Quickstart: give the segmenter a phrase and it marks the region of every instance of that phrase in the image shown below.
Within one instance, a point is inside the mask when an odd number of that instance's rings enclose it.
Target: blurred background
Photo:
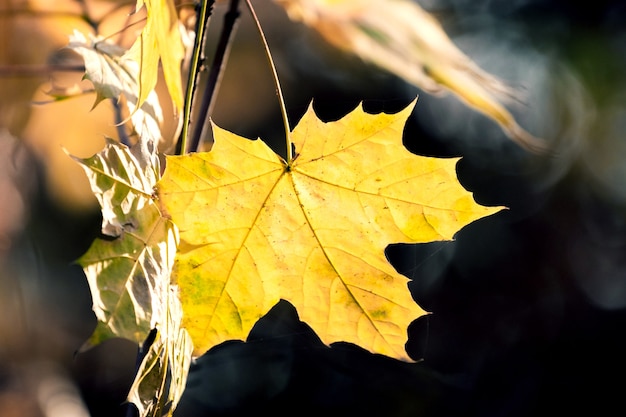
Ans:
[[[457,168],[460,181],[482,205],[504,205],[510,209],[469,225],[457,234],[455,241],[418,245],[390,244],[386,255],[397,269],[411,279],[409,287],[416,302],[433,314],[416,320],[408,329],[407,351],[418,363],[403,363],[369,353],[346,343],[324,346],[288,303],[282,302],[257,323],[247,341],[226,342],[207,353],[193,365],[186,393],[175,415],[180,417],[240,415],[265,412],[276,415],[337,413],[396,416],[528,416],[540,413],[619,414],[624,412],[622,375],[626,370],[626,143],[626,3],[616,0],[601,0],[585,3],[556,0],[422,0],[416,1],[440,20],[452,40],[480,66],[520,89],[522,97],[509,108],[524,128],[549,142],[555,152],[545,156],[528,153],[509,140],[496,124],[450,95],[434,98],[394,76],[328,46],[318,34],[288,18],[271,0],[254,0],[279,72],[292,127],[312,102],[322,120],[338,120],[362,102],[367,112],[398,111],[419,95],[418,103],[404,131],[404,143],[413,153],[445,157],[462,156]],[[125,416],[124,399],[133,377],[136,347],[125,340],[111,340],[82,354],[75,354],[95,326],[88,286],[81,268],[72,263],[87,249],[101,227],[98,206],[81,169],[63,151],[85,158],[102,149],[104,135],[116,136],[112,109],[106,101],[91,111],[94,95],[45,104],[48,91],[88,85],[71,67],[81,62],[64,48],[73,28],[113,35],[123,25],[134,2],[0,0],[0,368],[0,416]],[[260,137],[279,151],[284,136],[274,88],[261,44],[247,12],[243,10],[212,118],[221,126],[248,138]],[[227,4],[217,4],[211,23],[207,56],[211,58]],[[62,71],[47,72],[50,65],[66,68]],[[174,122],[163,131],[174,132]]]

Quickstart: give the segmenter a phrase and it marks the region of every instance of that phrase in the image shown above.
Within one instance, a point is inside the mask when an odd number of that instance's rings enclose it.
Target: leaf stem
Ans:
[[[225,63],[228,58],[231,40],[235,30],[236,23],[240,15],[239,8],[239,0],[231,0],[229,8],[224,17],[224,25],[222,29],[209,74],[200,109],[198,111],[198,119],[204,122],[196,124],[190,141],[189,152],[197,152],[203,133],[206,129],[211,117],[215,97],[218,91]]]
[[[122,110],[121,105],[119,101],[114,99],[110,99],[114,110],[114,115],[115,125],[119,138],[119,142],[129,147],[131,146],[130,139],[126,131],[125,124],[125,120],[122,114]]]
[[[205,34],[211,13],[211,8],[216,0],[202,0],[199,6],[198,18],[196,26],[196,32],[190,66],[190,75],[187,82],[183,111],[183,119],[181,135],[177,144],[176,154],[181,155],[187,153],[187,143],[189,128],[191,120],[192,106],[198,75],[201,71],[203,66],[203,55],[205,40]]]
[[[267,41],[260,23],[250,0],[246,0],[246,4],[257,27],[259,34],[264,46],[265,52],[272,74],[278,99],[285,132],[286,150],[286,162],[289,167],[293,159],[293,155],[291,137],[291,133],[284,99],[278,76],[270,50]]]

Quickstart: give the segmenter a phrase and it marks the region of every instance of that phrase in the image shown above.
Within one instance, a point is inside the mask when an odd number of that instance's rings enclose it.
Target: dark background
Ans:
[[[369,353],[344,342],[325,347],[288,302],[281,302],[256,324],[247,341],[233,341],[219,345],[197,360],[191,370],[187,389],[175,415],[179,417],[205,416],[286,415],[453,416],[610,415],[626,413],[623,376],[626,371],[626,146],[624,135],[626,124],[626,5],[620,1],[575,2],[538,0],[498,1],[420,1],[441,19],[453,40],[479,64],[524,90],[525,101],[513,109],[523,127],[551,142],[555,152],[548,156],[530,155],[508,140],[493,122],[468,109],[452,97],[430,97],[402,81],[324,46],[323,42],[270,7],[259,12],[260,18],[278,20],[268,31],[293,126],[311,101],[322,120],[338,120],[362,101],[367,112],[398,111],[420,94],[417,106],[405,129],[404,143],[413,153],[445,157],[462,156],[457,168],[459,179],[481,205],[505,205],[509,209],[473,223],[459,231],[454,241],[417,245],[391,244],[386,252],[391,263],[411,280],[408,286],[416,302],[432,314],[416,319],[408,329],[407,351],[417,363],[405,363]],[[14,347],[14,362],[34,357],[53,361],[71,376],[92,416],[123,416],[126,410],[122,403],[132,380],[136,347],[124,340],[111,340],[85,353],[73,355],[95,326],[89,291],[81,269],[70,263],[83,253],[100,229],[99,213],[68,214],[48,199],[45,187],[38,186],[27,226],[12,250],[6,267],[31,278],[20,285],[37,287],[42,297],[24,301],[22,319],[14,324],[37,341]],[[279,148],[282,126],[270,79],[248,17],[244,13],[213,118],[219,125],[247,137],[260,137]],[[0,373],[0,387],[9,385],[11,365]]]

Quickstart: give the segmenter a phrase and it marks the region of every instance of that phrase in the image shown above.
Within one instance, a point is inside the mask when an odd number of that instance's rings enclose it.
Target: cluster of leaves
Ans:
[[[130,121],[138,137],[136,143],[130,147],[108,138],[104,150],[88,159],[73,158],[85,168],[93,191],[102,208],[102,238],[95,240],[87,252],[78,261],[83,267],[89,283],[98,324],[83,350],[114,337],[126,338],[141,346],[139,367],[127,399],[138,408],[140,416],[158,416],[171,414],[182,396],[191,360],[193,344],[187,331],[181,326],[183,313],[176,286],[172,284],[171,272],[179,240],[178,228],[171,220],[163,217],[154,196],[154,189],[161,176],[158,143],[162,140],[160,125],[163,117],[159,99],[154,90],[161,61],[170,94],[177,110],[182,107],[180,65],[184,52],[174,6],[171,1],[144,2],[140,0],[136,7],[147,6],[147,19],[144,28],[133,46],[127,51],[104,39],[92,37],[88,40],[81,32],[75,32],[68,46],[82,56],[85,62],[86,76],[94,85],[97,95],[94,107],[104,99],[125,100],[130,114]]]
[[[93,82],[97,95],[95,106],[103,99],[125,100],[138,139],[131,147],[109,138],[103,151],[87,159],[74,158],[83,166],[103,211],[102,235],[78,261],[83,267],[89,283],[98,324],[85,349],[113,337],[127,338],[142,347],[140,364],[128,398],[138,409],[141,416],[171,415],[183,393],[191,358],[228,339],[244,339],[256,321],[281,299],[289,300],[325,343],[346,341],[401,360],[410,360],[404,349],[407,325],[425,312],[413,301],[407,288],[407,280],[390,265],[383,250],[391,243],[412,243],[451,239],[460,228],[502,208],[479,206],[456,179],[456,160],[421,157],[408,152],[402,144],[402,131],[413,106],[395,114],[367,114],[360,107],[337,122],[322,123],[310,108],[291,133],[286,131],[288,146],[294,145],[295,155],[282,159],[260,140],[247,140],[213,125],[214,146],[210,152],[166,157],[163,175],[158,152],[162,114],[154,88],[161,65],[174,107],[180,112],[187,97],[182,94],[180,65],[185,53],[173,0],[138,0],[137,7],[146,7],[147,21],[135,43],[127,52],[103,38],[74,33],[68,45],[85,59],[86,77]],[[323,2],[281,2],[292,15],[318,16]],[[479,103],[487,92],[470,88],[466,95]],[[429,67],[432,84],[445,77],[434,71],[436,58]],[[353,9],[347,9],[345,17],[364,18]],[[483,108],[501,116],[489,101]],[[447,86],[460,86],[459,80]],[[453,74],[445,80],[457,80]]]

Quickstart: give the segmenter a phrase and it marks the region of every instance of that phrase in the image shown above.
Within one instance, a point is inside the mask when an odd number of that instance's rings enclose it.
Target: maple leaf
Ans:
[[[344,341],[355,343],[371,351],[410,361],[404,349],[407,328],[410,322],[425,313],[413,300],[407,288],[408,279],[397,272],[386,259],[384,252],[387,245],[396,242],[425,242],[450,239],[464,225],[501,209],[479,206],[455,178],[456,160],[421,157],[410,153],[402,145],[403,126],[412,109],[408,108],[397,114],[368,115],[360,107],[339,121],[322,123],[310,108],[292,132],[292,140],[299,154],[290,165],[259,140],[251,141],[214,126],[214,144],[211,152],[167,157],[165,174],[156,187],[164,210],[180,229],[180,243],[173,272],[180,289],[184,312],[184,325],[190,333],[198,355],[224,340],[244,338],[256,321],[281,299],[291,302],[297,309],[301,318],[311,326],[325,343]]]
[[[535,137],[519,126],[512,115],[501,102],[510,101],[518,93],[499,79],[480,68],[452,42],[436,19],[411,0],[273,0],[284,8],[291,19],[302,22],[313,28],[330,44],[394,74],[431,94],[439,94],[446,90],[451,91],[467,104],[497,122],[509,137],[525,148],[534,152],[545,152],[546,146],[545,141]]]
[[[149,94],[155,88],[158,77],[159,62],[160,62],[167,87],[176,109],[180,110],[183,105],[183,97],[181,71],[180,67],[185,53],[175,5],[173,0],[137,0],[136,10],[140,10],[145,4],[147,16],[146,23],[139,36],[125,56],[139,63],[140,67],[140,77],[138,87],[138,101],[140,106],[147,99]]]
[[[93,300],[93,310],[98,321],[95,330],[81,350],[85,350],[113,337],[121,337],[141,345],[153,329],[158,333],[143,358],[127,399],[138,407],[140,417],[160,417],[171,414],[179,401],[185,386],[192,353],[192,342],[186,330],[181,327],[182,314],[177,287],[170,282],[171,271],[178,241],[178,231],[175,225],[163,216],[152,198],[153,189],[159,177],[158,166],[142,160],[141,142],[131,149],[108,138],[105,148],[93,157],[84,159],[73,157],[85,169],[93,191],[101,205],[103,217],[102,233],[106,236],[95,240],[85,254],[78,259],[87,277]]]
[[[152,200],[152,191],[158,177],[150,167],[142,169],[138,161],[125,145],[124,146],[108,138],[105,149],[92,157],[84,159],[73,157],[85,169],[93,191],[101,206],[103,219],[102,232],[107,238],[95,240],[87,252],[79,258],[78,263],[84,268],[93,298],[93,309],[98,320],[97,326],[89,341],[88,345],[95,345],[111,337],[122,337],[141,344],[150,330],[163,320],[166,309],[170,274],[178,238],[177,228],[167,219],[162,217],[158,207]]]
[[[161,132],[161,125],[163,118],[161,106],[156,91],[149,91],[147,95],[141,102],[138,96],[139,84],[139,65],[133,60],[125,57],[125,50],[119,46],[107,40],[90,35],[89,42],[82,32],[75,30],[71,36],[68,47],[78,53],[84,59],[86,72],[84,76],[93,83],[96,93],[96,99],[93,108],[106,98],[117,100],[123,95],[129,110],[131,122],[141,141],[155,149],[162,137]]]

